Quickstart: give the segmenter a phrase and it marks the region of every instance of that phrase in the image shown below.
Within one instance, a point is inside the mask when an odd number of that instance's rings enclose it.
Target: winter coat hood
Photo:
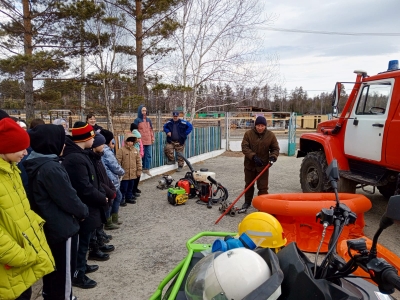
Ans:
[[[45,154],[51,154],[60,155],[63,149],[65,141],[65,134],[64,129],[61,125],[45,124],[43,125],[39,125],[30,130],[28,133],[30,137],[30,145],[33,150],[38,153]]]
[[[55,154],[44,154],[38,153],[34,151],[31,151],[31,152],[27,158],[26,160],[29,160],[39,158],[56,158],[59,156]]]
[[[139,105],[138,110],[138,118],[142,120],[143,120],[143,115],[141,111],[143,107],[146,107],[143,105]],[[146,115],[147,117],[147,114]]]
[[[147,119],[143,120],[143,115],[141,111],[144,106],[145,105],[140,105],[138,109],[138,117],[134,120],[134,124],[136,124],[141,135],[143,145],[151,145],[154,141],[154,134],[151,119],[147,117],[145,118]]]
[[[39,168],[44,164],[51,160],[56,161],[54,162],[59,162],[59,160],[58,156],[50,155],[45,155],[37,154],[36,152],[32,151],[31,153],[23,164],[27,173],[30,174],[34,174],[36,177],[36,174]]]

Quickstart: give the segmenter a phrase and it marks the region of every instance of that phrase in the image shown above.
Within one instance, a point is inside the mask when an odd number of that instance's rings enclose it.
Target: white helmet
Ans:
[[[259,255],[253,251],[245,248],[236,248],[222,253],[218,252],[212,254],[204,258],[193,268],[188,277],[186,282],[185,291],[187,299],[203,299],[207,300],[220,299],[239,300],[244,298],[270,278],[271,272],[265,260]]]

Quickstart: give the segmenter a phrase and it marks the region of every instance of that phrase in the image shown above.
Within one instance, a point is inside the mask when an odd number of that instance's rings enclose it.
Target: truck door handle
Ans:
[[[376,123],[371,125],[375,127],[380,127],[380,128],[384,127],[384,125],[379,123]]]

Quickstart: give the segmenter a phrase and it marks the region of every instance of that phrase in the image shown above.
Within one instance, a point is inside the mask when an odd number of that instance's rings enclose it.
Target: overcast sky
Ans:
[[[354,70],[359,69],[366,70],[370,76],[386,70],[389,60],[400,59],[400,0],[283,0],[275,1],[263,0],[268,14],[275,14],[276,17],[270,27],[282,29],[348,33],[397,33],[397,36],[365,36],[355,35],[313,34],[293,32],[262,30],[264,38],[264,50],[268,53],[275,53],[279,55],[280,61],[280,73],[285,78],[284,85],[289,90],[302,86],[310,96],[326,91],[332,92],[336,81],[355,81]]]

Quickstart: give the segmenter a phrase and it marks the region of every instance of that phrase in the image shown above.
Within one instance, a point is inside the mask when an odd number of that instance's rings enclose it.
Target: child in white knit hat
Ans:
[[[137,139],[136,143],[134,145],[135,147],[139,152],[142,159],[144,156],[144,151],[143,144],[141,139],[141,135],[136,124],[134,123],[132,123],[130,127],[130,129],[134,137],[138,138]],[[134,196],[139,197],[141,192],[138,188],[138,187],[140,180],[140,176],[138,176],[134,181],[133,189],[132,192]]]

